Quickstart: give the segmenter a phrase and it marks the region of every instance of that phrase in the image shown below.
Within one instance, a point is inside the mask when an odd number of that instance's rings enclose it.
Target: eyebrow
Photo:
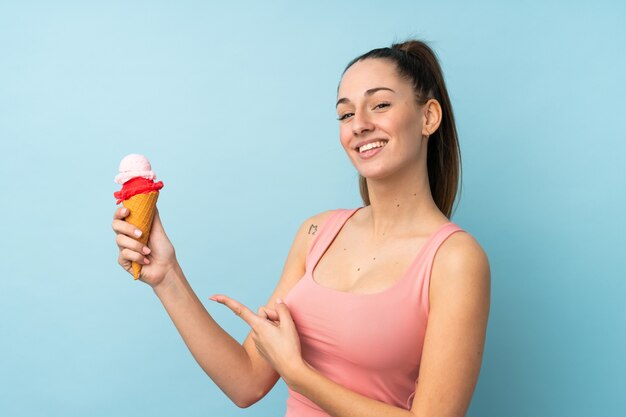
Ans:
[[[390,88],[384,87],[374,87],[376,88],[369,89],[363,94],[366,96],[370,96],[374,94],[376,92],[382,90],[387,90],[392,92],[395,93],[395,91]],[[338,100],[336,104],[336,108],[339,104],[343,103],[347,103],[351,101],[348,98],[344,97]]]

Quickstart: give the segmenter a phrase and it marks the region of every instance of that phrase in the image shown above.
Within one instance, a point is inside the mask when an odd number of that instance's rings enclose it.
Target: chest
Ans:
[[[410,371],[418,368],[427,322],[427,313],[421,303],[420,285],[408,285],[378,294],[353,294],[339,292],[322,287],[305,278],[287,295],[286,302],[299,335],[303,358],[315,367],[333,366],[334,363],[351,364],[359,368],[373,370],[406,369]]]
[[[379,245],[369,244],[361,236],[345,234],[337,236],[331,243],[312,270],[313,280],[324,287],[340,291],[361,294],[371,294],[383,291],[391,287],[404,277],[415,258],[421,245],[426,242],[426,238],[408,238],[398,239]]]

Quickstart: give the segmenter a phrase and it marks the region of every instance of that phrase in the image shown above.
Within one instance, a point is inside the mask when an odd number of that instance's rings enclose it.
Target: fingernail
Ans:
[[[134,232],[135,236],[140,237],[142,233],[142,231],[138,229],[137,228]]]
[[[277,298],[276,303],[281,304],[283,303],[283,300],[281,298]]]
[[[144,254],[148,254],[152,251],[146,246],[144,246],[143,248],[143,252]]]
[[[127,208],[123,208],[121,211],[122,216],[123,215],[126,215],[128,211],[128,210]]]
[[[147,264],[151,263],[150,262],[148,258],[144,258],[144,262]]]
[[[217,301],[217,298],[214,296],[209,297],[210,300]]]

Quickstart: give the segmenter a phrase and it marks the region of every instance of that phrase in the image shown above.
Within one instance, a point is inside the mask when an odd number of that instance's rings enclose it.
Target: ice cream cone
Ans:
[[[123,203],[123,206],[129,209],[130,213],[124,220],[132,224],[143,232],[137,240],[146,245],[149,240],[152,223],[154,218],[159,191],[164,186],[162,181],[155,182],[156,175],[152,170],[150,162],[143,154],[129,154],[122,159],[119,166],[119,173],[114,177],[115,182],[122,185],[121,189],[112,194],[117,200],[116,204]],[[143,265],[133,261],[132,268],[134,279],[138,279]]]
[[[138,228],[142,231],[142,235],[137,240],[146,245],[148,242],[154,216],[156,209],[156,205],[159,193],[158,191],[151,191],[153,192],[137,194],[127,199],[122,202],[123,206],[129,209],[130,214],[124,219]],[[138,280],[142,265],[133,261],[132,266],[134,279]]]

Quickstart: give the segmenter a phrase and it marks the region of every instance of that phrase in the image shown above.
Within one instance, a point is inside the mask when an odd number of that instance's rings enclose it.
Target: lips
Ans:
[[[386,146],[386,145],[381,147],[377,147],[361,152],[357,151],[358,157],[362,160],[367,160],[372,158],[379,154],[379,153],[383,151]]]

